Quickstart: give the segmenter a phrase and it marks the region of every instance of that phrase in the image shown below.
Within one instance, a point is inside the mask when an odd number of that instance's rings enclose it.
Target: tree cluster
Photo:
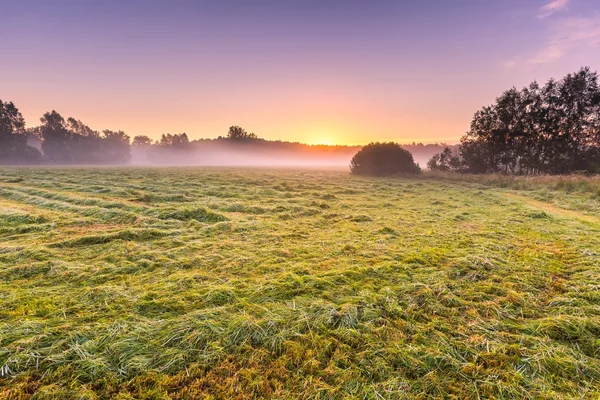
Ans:
[[[190,150],[192,142],[191,143],[186,133],[176,134],[167,133],[161,136],[160,140],[153,141],[152,139],[144,135],[136,136],[133,138],[132,145],[142,147],[151,147],[157,150],[163,149],[176,150]],[[238,126],[231,126],[226,137],[219,136],[218,140],[226,140],[232,142],[253,141],[257,141],[261,140],[253,133],[249,133],[244,129]]]
[[[130,138],[122,131],[115,131],[105,130],[101,132],[95,131],[80,121],[73,118],[64,119],[59,113],[54,111],[45,113],[41,119],[42,123],[39,130],[42,142],[41,147],[45,157],[51,162],[61,164],[120,164],[127,163],[130,158]]]
[[[0,163],[7,164],[33,164],[43,162],[49,162],[63,164],[120,164],[127,163],[130,158],[130,150],[129,137],[122,131],[116,131],[105,130],[101,132],[95,131],[80,121],[73,118],[64,119],[60,114],[55,111],[45,113],[41,119],[41,126],[25,129],[25,121],[22,115],[12,102],[4,102],[0,99]]]
[[[148,137],[143,135],[134,137],[132,143],[136,151],[143,151],[147,160],[154,163],[190,162],[189,157],[193,157],[192,151],[200,144],[207,144],[207,140],[202,140],[194,142],[190,141],[186,133],[176,134],[167,133],[162,135],[160,139],[155,141]],[[244,143],[247,144],[254,144],[264,142],[253,133],[249,133],[239,126],[231,126],[226,137],[219,136],[216,142],[225,142],[231,145]]]
[[[148,136],[135,136],[132,143],[135,148],[144,151],[149,161],[153,163],[162,163],[167,158],[173,156],[178,157],[183,152],[189,153],[193,149],[190,141],[186,133],[176,134],[167,133],[162,135],[160,139],[153,142]]]
[[[246,130],[239,126],[230,126],[226,139],[233,141],[245,141],[254,140],[258,139],[257,135],[253,133],[248,133]]]
[[[600,89],[598,83],[598,74],[584,67],[579,72],[567,75],[561,80],[549,80],[543,87],[535,82],[520,90],[513,88],[504,92],[493,105],[482,108],[475,114],[470,129],[462,139],[457,151],[446,149],[432,158],[428,164],[429,169],[473,173],[546,174],[564,174],[579,171],[594,173],[600,172]]]
[[[28,145],[28,134],[25,128],[25,121],[22,115],[12,102],[4,102],[0,99],[0,164],[36,163],[41,159],[41,153],[34,147]]]
[[[380,143],[371,143],[365,146],[355,154],[350,163],[350,168],[352,173],[358,175],[386,176],[400,174],[415,174],[420,172],[420,167],[414,162],[412,154],[408,151],[402,148],[399,144],[391,142],[387,143]]]

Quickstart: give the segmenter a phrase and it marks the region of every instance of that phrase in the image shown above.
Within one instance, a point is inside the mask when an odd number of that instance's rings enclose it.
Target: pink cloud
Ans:
[[[539,9],[538,18],[545,18],[557,12],[564,10],[567,6],[570,0],[553,0],[545,5]]]
[[[600,16],[585,18],[569,18],[559,21],[554,28],[552,35],[542,50],[529,60],[527,61],[532,64],[537,64],[549,62],[560,58],[566,55],[569,50],[576,47],[585,47],[592,48],[600,45]]]

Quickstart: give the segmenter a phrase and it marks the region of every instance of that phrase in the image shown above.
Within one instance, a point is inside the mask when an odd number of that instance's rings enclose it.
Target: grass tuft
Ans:
[[[182,208],[180,209],[161,209],[153,213],[157,218],[165,220],[172,219],[183,221],[195,220],[195,221],[211,223],[227,221],[226,217],[220,214],[207,210],[204,208]]]

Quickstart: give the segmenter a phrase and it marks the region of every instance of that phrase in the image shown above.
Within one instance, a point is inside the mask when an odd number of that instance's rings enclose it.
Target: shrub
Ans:
[[[415,174],[421,171],[419,166],[414,162],[412,154],[408,151],[402,148],[399,144],[391,142],[387,143],[380,143],[371,143],[364,147],[352,158],[350,166],[351,172],[358,175],[363,175],[386,176],[398,174]]]

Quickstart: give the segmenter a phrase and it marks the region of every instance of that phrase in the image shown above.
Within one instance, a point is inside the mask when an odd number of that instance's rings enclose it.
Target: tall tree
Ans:
[[[227,138],[228,139],[236,141],[239,141],[255,139],[258,137],[253,133],[249,133],[244,129],[238,126],[231,126],[228,131]]]
[[[65,120],[59,113],[54,110],[45,114],[40,118],[41,123],[42,149],[45,155],[50,161],[58,163],[73,163],[76,159],[73,147],[72,138],[72,134],[67,128]]]
[[[25,129],[25,121],[22,115],[17,108],[12,102],[4,102],[0,99],[0,163],[29,163],[39,161],[41,155],[38,150],[28,145],[27,137],[27,133]]]
[[[130,141],[130,137],[122,131],[116,131],[104,130],[102,133],[102,142],[103,158],[105,163],[111,163],[124,164],[128,162],[131,158]]]
[[[42,149],[50,161],[63,164],[122,164],[128,162],[131,156],[130,151],[130,138],[122,131],[115,131],[106,130],[101,133],[92,129],[81,121],[74,118],[65,119],[55,111],[45,113],[41,120],[42,124],[40,130],[42,141]]]

